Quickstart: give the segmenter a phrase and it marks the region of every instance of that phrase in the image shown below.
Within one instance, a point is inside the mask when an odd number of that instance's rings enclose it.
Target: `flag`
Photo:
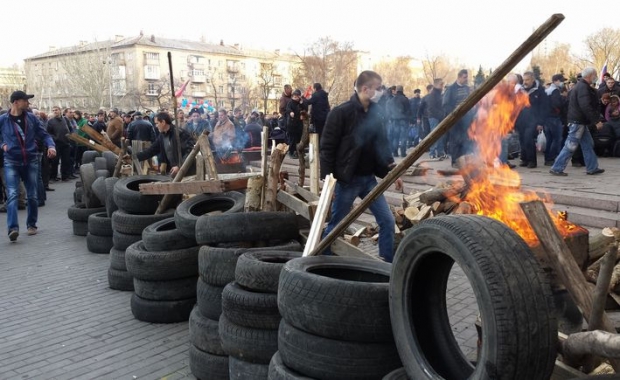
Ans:
[[[608,71],[607,66],[607,62],[605,62],[605,63],[602,69],[601,70],[601,74],[600,72],[601,77],[600,78],[600,82],[603,83],[604,81],[604,73],[605,75]]]
[[[189,78],[175,93],[175,97],[177,97],[177,98],[182,96],[187,86],[190,81]]]
[[[309,99],[311,97],[312,93],[312,90],[313,88],[310,84],[306,89],[303,95],[304,98]]]

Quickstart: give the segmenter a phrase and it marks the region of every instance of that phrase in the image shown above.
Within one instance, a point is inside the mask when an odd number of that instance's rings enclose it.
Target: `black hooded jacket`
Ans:
[[[328,98],[328,94],[325,90],[321,89],[312,94],[311,98],[304,102],[308,105],[312,105],[311,116],[311,122],[314,124],[323,125],[325,121],[330,110],[330,106]]]

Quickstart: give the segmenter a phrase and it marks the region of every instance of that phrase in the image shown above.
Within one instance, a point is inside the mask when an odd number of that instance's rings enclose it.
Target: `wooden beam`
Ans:
[[[320,201],[319,200],[319,195],[315,194],[301,186],[289,180],[285,179],[285,182],[290,189],[294,192],[298,194],[308,202]]]
[[[318,196],[320,189],[319,183],[320,179],[319,148],[319,135],[316,133],[311,133],[310,136],[309,154],[310,168],[310,191]]]
[[[106,147],[111,151],[118,155],[119,155],[122,149],[117,146],[111,142],[111,140],[94,129],[87,124],[83,126],[82,125],[81,130],[89,135],[92,139],[96,141],[100,144]]]
[[[263,179],[263,187],[261,191],[261,203],[260,208],[263,209],[265,201],[266,188],[268,181],[268,161],[269,155],[268,151],[269,141],[269,127],[264,126],[261,134],[261,175]]]
[[[202,155],[199,152],[196,157],[195,162],[196,160],[196,180],[199,181],[203,181],[206,179],[205,176],[205,161]]]
[[[577,305],[581,310],[585,318],[590,322],[590,316],[592,315],[593,305],[592,295],[589,290],[585,277],[574,259],[570,250],[552,221],[548,211],[542,201],[532,201],[519,204],[545,251],[551,267],[558,276],[559,280],[567,289]],[[603,313],[601,320],[601,328],[608,332],[617,333],[610,319]],[[616,372],[620,372],[620,361],[613,359],[609,359]]]
[[[444,118],[435,129],[410,152],[399,164],[395,166],[361,202],[358,206],[354,208],[320,243],[313,254],[317,254],[327,248],[352,223],[384,192],[399,178],[437,141],[452,128],[452,126],[464,116],[516,66],[564,20],[563,14],[554,14],[542,25],[516,50],[477,88],[451,113]]]
[[[358,247],[351,244],[339,237],[332,243],[331,248],[332,253],[339,256],[351,257],[355,257],[365,259],[371,259],[380,261],[381,260],[377,257],[367,253]]]
[[[116,164],[115,167],[114,172],[112,176],[117,178],[121,175],[120,174],[123,158],[123,156],[126,154],[128,142],[123,138],[122,138],[121,143],[122,147]]]
[[[208,170],[210,179],[218,180],[219,179],[214,157],[210,147],[210,143],[208,137],[209,131],[205,130],[198,139],[197,144],[204,159],[206,164],[205,166]]]
[[[161,182],[140,184],[139,186],[141,194],[149,195],[162,194],[192,194],[217,193],[235,190],[245,189],[247,186],[248,179],[246,178],[228,181],[217,180],[186,182]]]
[[[593,298],[593,305],[589,319],[589,330],[592,331],[601,328],[601,324],[603,317],[607,297],[609,292],[609,288],[611,281],[612,273],[616,264],[616,259],[618,252],[618,245],[614,243],[605,255],[602,260],[600,269]]]
[[[293,195],[281,190],[277,194],[277,201],[294,211],[306,219],[311,221],[311,216],[309,211],[309,207],[307,203],[299,199]]]
[[[336,179],[331,175],[326,176],[320,198],[318,208],[312,223],[309,237],[304,249],[302,256],[307,256],[319,254],[315,248],[319,243],[321,239],[321,235],[326,218],[329,212],[333,194],[336,186]]]
[[[587,376],[587,375],[580,371],[571,367],[560,361],[556,359],[554,370],[551,376],[550,380],[572,380],[578,378],[583,378]]]
[[[109,149],[99,144],[93,143],[89,140],[80,136],[75,133],[71,133],[65,135],[67,138],[71,140],[89,147],[101,153],[103,152],[110,151]]]

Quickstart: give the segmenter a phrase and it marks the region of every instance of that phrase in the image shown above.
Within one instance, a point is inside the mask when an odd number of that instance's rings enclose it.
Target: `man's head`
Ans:
[[[103,111],[99,111],[97,114],[97,121],[102,122],[105,120],[105,112]]]
[[[382,91],[380,90],[382,83],[382,79],[380,75],[373,71],[367,70],[361,72],[357,78],[355,82],[355,86],[358,97],[363,104],[368,105],[370,101],[377,102],[382,95]]]
[[[434,85],[432,84],[428,84],[426,87],[426,89],[427,93],[431,93],[430,92],[434,87]]]
[[[226,122],[227,119],[228,121],[228,113],[226,109],[222,108],[221,107],[218,111],[218,121],[222,123]]]
[[[597,72],[595,68],[591,67],[586,67],[581,73],[582,79],[588,83],[589,84],[595,83],[598,78]]]
[[[292,100],[298,102],[300,101],[301,97],[301,91],[298,89],[296,89],[296,90],[292,92]]]
[[[566,78],[561,74],[556,74],[552,76],[552,83],[556,85],[558,87],[563,87],[566,80]]]
[[[606,79],[605,80],[606,85],[610,90],[614,88],[615,83],[616,83],[614,78],[610,77]]]
[[[63,115],[68,118],[72,119],[74,115],[74,111],[70,108],[65,108],[63,112]]]
[[[54,106],[52,109],[53,117],[58,118],[60,118],[62,114],[62,112],[59,106]]]
[[[22,111],[26,111],[29,107],[30,103],[29,104],[29,99],[33,99],[34,95],[29,95],[22,91],[15,91],[11,94],[10,99],[10,101],[13,107],[17,109]]]
[[[140,119],[141,120],[143,116],[141,112],[134,112],[132,116],[134,120]]]
[[[170,128],[172,124],[172,120],[170,114],[167,112],[160,112],[155,115],[154,119],[155,125],[160,133],[162,133],[167,132]]]
[[[610,99],[611,97],[610,93],[604,93],[601,97],[601,103],[605,105],[609,104],[610,103]]]
[[[602,81],[605,82],[606,82],[607,79],[612,78],[611,74],[609,72],[605,72],[602,76]]]
[[[314,83],[313,86],[314,91],[317,91],[322,90],[322,86],[321,84],[317,82],[318,83]]]
[[[255,123],[257,122],[259,118],[259,114],[256,112],[252,112],[250,116],[250,122]]]
[[[190,112],[190,118],[193,123],[198,123],[201,117],[199,116],[201,116],[199,112]]]
[[[396,85],[396,93],[400,93],[403,94],[404,92],[404,87],[402,85],[398,85],[397,87]]]
[[[468,71],[465,69],[463,69],[458,72],[457,81],[457,82],[459,85],[463,85],[467,84],[468,78]]]
[[[292,86],[288,84],[284,85],[284,93],[288,96],[290,96],[292,92]]]
[[[524,73],[523,74],[523,86],[528,89],[533,87],[535,83],[535,76],[533,72],[532,71],[528,71]]]
[[[417,88],[413,91],[415,92],[413,93],[415,98],[419,98],[421,95],[421,90]]]
[[[109,116],[111,119],[114,118],[118,117],[119,113],[118,109],[116,108],[114,108],[109,111]]]
[[[444,85],[443,79],[439,78],[435,78],[433,82],[433,88],[441,90],[443,89]]]
[[[78,120],[82,119],[82,115],[83,116],[81,111],[77,110],[75,110],[73,114],[75,119]]]
[[[239,108],[235,108],[233,111],[233,116],[236,118],[241,118],[242,116],[242,110]]]

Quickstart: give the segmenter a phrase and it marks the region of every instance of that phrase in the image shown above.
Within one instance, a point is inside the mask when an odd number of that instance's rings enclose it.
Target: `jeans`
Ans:
[[[562,141],[563,125],[560,118],[548,118],[545,126],[544,127],[544,133],[546,138],[545,161],[554,161],[559,154],[561,150],[562,146]]]
[[[474,145],[468,134],[469,128],[473,120],[472,113],[470,112],[463,116],[452,128],[448,133],[449,151],[452,164],[455,164],[458,159],[463,156],[472,153],[474,149]]]
[[[430,156],[434,158],[440,157],[445,155],[445,134],[440,139],[435,142],[430,148]],[[429,118],[430,132],[434,131],[438,124],[439,124],[440,120],[435,118]]]
[[[7,210],[7,224],[8,232],[15,230],[19,230],[18,217],[18,192],[20,179],[24,182],[27,194],[27,227],[36,227],[38,215],[37,181],[39,174],[39,162],[37,157],[26,164],[9,162],[5,161],[4,166],[5,179],[8,193],[8,198],[6,206]]]
[[[331,218],[323,234],[323,238],[332,231],[337,224],[341,222],[350,211],[353,205],[354,200],[358,197],[363,198],[378,184],[375,175],[369,175],[365,176],[354,176],[348,185],[337,181],[336,185],[334,199],[332,203]],[[392,262],[394,251],[395,222],[394,217],[384,196],[380,195],[370,206],[369,209],[375,217],[380,230],[378,243],[379,249],[379,254],[386,262]],[[331,254],[329,248],[324,254]]]
[[[585,162],[586,170],[589,173],[598,169],[598,160],[594,151],[593,146],[594,142],[587,126],[582,124],[577,124],[569,123],[569,132],[565,144],[553,165],[551,170],[558,172],[563,172],[576,149],[580,146],[583,152]]]
[[[400,146],[400,154],[403,158],[406,156],[408,133],[408,124],[407,120],[403,119],[395,119],[390,122],[390,139],[392,150],[395,156],[397,157]]]

